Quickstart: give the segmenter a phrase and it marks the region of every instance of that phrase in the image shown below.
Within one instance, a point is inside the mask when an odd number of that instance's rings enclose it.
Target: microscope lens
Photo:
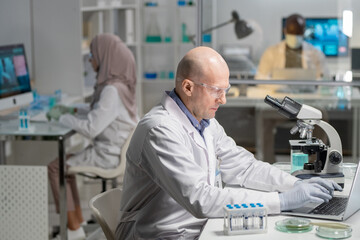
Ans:
[[[306,129],[302,128],[301,130],[300,128],[300,138],[303,138],[301,139],[305,138],[307,132]]]
[[[299,130],[299,128],[296,124],[290,131],[290,132],[292,135],[296,134]]]

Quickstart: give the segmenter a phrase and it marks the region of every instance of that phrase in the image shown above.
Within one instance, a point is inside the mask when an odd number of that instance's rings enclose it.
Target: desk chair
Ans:
[[[96,220],[100,225],[107,239],[108,240],[115,240],[115,232],[117,225],[118,218],[118,214],[120,210],[120,203],[122,194],[122,190],[118,188],[115,188],[99,194],[93,197],[89,202],[89,206],[95,216]]]
[[[112,188],[116,188],[118,184],[117,178],[120,178],[122,183],[125,171],[126,161],[126,152],[130,142],[133,133],[135,129],[136,128],[134,128],[125,142],[122,148],[120,158],[120,163],[117,168],[111,169],[104,169],[99,167],[89,166],[75,166],[69,167],[68,172],[70,174],[79,174],[90,178],[101,179],[102,181],[102,192],[106,192],[106,186],[107,180],[112,180]]]

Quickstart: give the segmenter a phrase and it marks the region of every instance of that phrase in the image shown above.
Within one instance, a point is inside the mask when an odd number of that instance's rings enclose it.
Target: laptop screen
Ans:
[[[355,176],[354,177],[352,185],[350,190],[348,204],[345,211],[344,215],[344,219],[346,219],[352,215],[357,211],[360,209],[360,187],[359,164],[358,165]]]

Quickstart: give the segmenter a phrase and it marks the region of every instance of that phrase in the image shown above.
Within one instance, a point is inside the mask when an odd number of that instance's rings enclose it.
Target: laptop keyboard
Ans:
[[[323,203],[311,211],[311,213],[315,214],[328,215],[338,215],[343,212],[344,212],[347,205],[348,198],[337,197],[333,197],[329,202],[325,203]]]

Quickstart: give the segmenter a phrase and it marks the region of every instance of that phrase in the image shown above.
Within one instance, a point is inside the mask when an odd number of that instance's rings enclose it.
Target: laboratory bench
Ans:
[[[60,171],[59,175],[60,199],[60,231],[61,239],[67,239],[67,215],[66,196],[65,177],[66,173],[65,166],[66,154],[71,149],[78,147],[83,144],[84,139],[73,130],[63,126],[58,123],[53,121],[49,122],[45,120],[37,121],[30,121],[30,128],[26,129],[19,129],[19,122],[18,115],[19,107],[1,112],[0,123],[0,164],[21,165],[46,165],[57,157],[59,158],[59,167]],[[83,100],[86,96],[76,97],[67,96],[65,93],[60,104],[82,104]],[[16,147],[13,154],[16,154],[15,159],[10,159],[7,155],[6,150],[10,150],[6,148],[6,142],[16,143],[21,147]]]
[[[287,233],[281,232],[275,229],[275,223],[278,221],[291,217],[292,216],[278,215],[274,215],[272,216],[268,216],[267,223],[267,231],[263,233],[250,234],[236,235],[225,235],[223,230],[224,220],[223,218],[219,218],[209,219],[206,224],[200,236],[199,240],[225,239],[252,240],[263,240],[267,239],[278,240],[305,240],[303,239],[309,240],[314,239],[318,240],[323,238],[316,236],[316,229],[315,225],[312,231],[301,233]],[[351,226],[352,230],[352,235],[349,239],[360,239],[360,211],[355,213],[355,214],[345,221],[341,222]],[[308,218],[313,222],[329,222],[331,221],[318,219]]]
[[[245,95],[232,96],[228,96],[226,104],[222,105],[218,111],[216,117],[229,136],[233,137],[237,144],[242,145],[242,142],[248,150],[255,152],[257,159],[272,163],[275,163],[275,139],[274,134],[280,122],[288,132],[291,127],[295,125],[295,121],[287,119],[270,106],[263,101],[267,94],[281,101],[286,96],[287,96],[301,103],[317,108],[323,112],[323,121],[328,122],[337,130],[342,138],[342,142],[346,144],[347,149],[343,152],[347,154],[351,153],[354,163],[360,158],[360,151],[359,147],[360,131],[359,123],[360,117],[360,92],[358,88],[354,87],[350,98],[344,102],[345,106],[339,107],[339,98],[333,94],[319,91],[312,93],[299,93],[295,94],[285,93],[280,93],[270,90],[265,87],[251,86],[247,86]],[[284,144],[291,139],[281,139]],[[299,135],[293,135],[294,138],[299,139]],[[315,126],[315,131],[319,128]]]
[[[60,232],[62,239],[66,239],[67,223],[66,189],[65,170],[65,162],[66,146],[65,141],[75,134],[75,131],[65,127],[60,126],[58,123],[52,122],[35,122],[31,123],[32,130],[18,130],[18,119],[6,121],[0,121],[0,150],[1,154],[0,159],[0,164],[6,164],[5,141],[14,141],[18,140],[25,141],[49,141],[56,142],[58,146],[59,169],[60,169],[59,177],[60,191]],[[49,163],[52,159],[49,159]]]

